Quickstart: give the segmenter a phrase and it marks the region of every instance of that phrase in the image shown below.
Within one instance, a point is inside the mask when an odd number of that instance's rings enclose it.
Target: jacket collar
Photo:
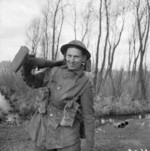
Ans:
[[[66,63],[65,65],[62,65],[61,68],[66,70],[66,71],[75,73],[75,75],[77,75],[79,77],[83,74],[84,70],[84,66],[83,65],[79,68],[75,70],[71,70],[67,67]]]

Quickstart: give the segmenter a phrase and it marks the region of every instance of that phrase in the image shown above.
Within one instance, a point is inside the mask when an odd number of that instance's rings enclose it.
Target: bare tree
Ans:
[[[132,56],[133,55],[132,51],[133,53],[132,48],[132,39],[128,39],[128,48],[129,52],[128,50],[129,54],[129,58],[128,56],[129,61],[127,62],[129,62],[128,67],[128,76],[130,76],[130,74],[131,70],[130,72],[131,68]]]
[[[74,37],[75,41],[77,38],[77,10],[76,6],[77,8],[76,4],[76,0],[73,2],[73,6],[72,11],[73,9],[72,15],[73,23]]]
[[[114,60],[114,56],[116,49],[118,46],[120,42],[122,34],[124,27],[124,18],[123,21],[121,29],[118,34],[118,39],[116,38],[117,36],[115,33],[114,36],[115,34],[115,38],[114,42],[111,43],[109,38],[109,44],[110,46],[109,45],[108,58],[108,66],[105,74],[105,78],[103,79],[106,79],[109,74],[111,76],[112,69]]]
[[[46,50],[46,41],[44,35],[41,40],[41,49],[43,56],[43,58],[47,58],[48,54],[48,52]]]
[[[52,33],[52,60],[55,60],[55,49],[56,35],[56,27],[58,12],[59,8],[61,1],[62,0],[58,0],[56,4],[57,5],[53,7],[53,12],[54,10],[53,15],[53,20]],[[60,28],[62,28],[61,26]]]
[[[61,6],[61,21],[59,31],[57,38],[57,42],[56,49],[55,56],[54,60],[58,59],[57,58],[59,47],[60,39],[62,31],[64,20],[65,17],[64,12],[64,6]]]
[[[132,30],[130,35],[128,39],[128,44],[129,48],[128,46],[129,58],[128,72],[128,76],[130,76],[131,69],[132,67],[132,75],[134,75],[135,77],[136,69],[138,54],[136,57],[136,42],[137,40],[135,24],[132,25]],[[133,68],[132,65],[132,61],[133,63]]]
[[[138,46],[139,69],[139,80],[141,88],[141,96],[145,101],[147,98],[146,91],[146,87],[144,73],[143,64],[145,53],[147,49],[147,44],[149,35],[150,17],[150,7],[149,0],[135,0],[137,1],[132,1],[133,5],[134,4],[135,11],[136,21],[138,36],[139,48]]]
[[[91,10],[92,4],[92,0],[89,1],[89,3],[88,1],[86,6],[85,4],[85,10],[84,8],[82,13],[81,11],[81,20],[82,18],[81,23],[81,41],[85,43],[85,39],[88,38],[88,35],[90,31],[91,26],[92,8]]]
[[[96,54],[95,70],[94,73],[94,80],[93,80],[95,87],[95,91],[96,89],[97,79],[98,71],[99,57],[100,42],[101,37],[102,33],[102,0],[100,0],[99,7],[99,28],[97,29],[99,29],[97,41]]]
[[[51,19],[50,12],[50,2],[49,0],[45,1],[47,2],[46,4],[42,9],[42,16],[43,22],[42,29],[43,33],[42,37],[42,41],[41,46],[42,44],[42,49],[44,56],[46,59],[50,57],[48,57],[49,53],[50,38],[50,29],[49,31],[50,23],[50,17]]]
[[[36,55],[38,46],[41,39],[41,31],[40,18],[37,17],[33,19],[26,33],[27,39],[31,46],[31,53]]]
[[[115,8],[111,0],[100,0],[98,20],[99,20],[99,28],[97,41],[96,54],[96,59],[94,75],[94,82],[96,90],[96,94],[98,94],[108,75],[111,76],[112,68],[113,68],[113,64],[115,57],[115,53],[118,46],[121,40],[122,35],[124,27],[125,17],[124,19],[125,13],[125,7],[123,4],[123,2],[117,3],[117,8],[115,5]],[[102,55],[100,71],[98,71],[100,48],[101,50],[101,57]],[[119,18],[121,18],[122,19],[121,28],[118,28],[118,26],[116,23],[118,19]],[[104,28],[105,28],[105,30],[101,30]]]
[[[56,60],[58,52],[60,40],[61,38],[61,34],[62,32],[65,15],[64,14],[64,9],[65,9],[67,5],[65,4],[63,4],[63,0],[59,0],[55,1],[46,0],[46,3],[42,9],[43,27],[42,43],[41,43],[43,51],[43,54],[45,54],[46,58],[49,58],[53,60]]]
[[[139,72],[139,77],[141,85],[142,99],[143,97],[146,101],[147,97],[146,90],[145,79],[143,67],[143,63],[144,57],[146,51],[147,43],[149,35],[150,17],[150,9],[149,0],[146,0],[146,13],[148,13],[144,16],[146,17],[145,20],[145,26],[144,26],[145,28],[142,35],[141,31],[141,27],[140,20],[137,16],[138,27],[139,35],[140,47],[139,51],[140,49],[140,57]],[[137,15],[138,17],[138,7],[137,9]]]
[[[106,33],[104,43],[103,55],[101,68],[99,73],[99,77],[98,80],[99,80],[97,84],[98,84],[97,91],[97,93],[99,93],[101,85],[102,85],[102,81],[104,76],[103,75],[105,67],[106,61],[107,50],[109,37],[110,30],[109,29],[110,23],[109,16],[108,7],[110,4],[108,0],[104,0],[105,14],[106,20],[106,24],[105,22],[106,26]]]

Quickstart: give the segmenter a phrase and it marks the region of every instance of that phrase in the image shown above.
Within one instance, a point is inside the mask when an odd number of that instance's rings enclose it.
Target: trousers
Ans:
[[[46,149],[42,150],[44,149],[39,149],[36,147],[35,146],[35,151],[81,151],[81,141],[77,142],[76,144],[62,148],[56,149],[52,149],[46,150],[48,149],[44,150]]]

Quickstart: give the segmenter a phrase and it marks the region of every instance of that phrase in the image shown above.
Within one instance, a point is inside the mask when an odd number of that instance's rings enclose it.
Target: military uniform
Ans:
[[[47,134],[47,137],[46,148],[50,149],[54,149],[63,148],[74,145],[75,144],[80,143],[80,135],[79,131],[80,127],[80,123],[78,119],[75,117],[74,121],[72,126],[64,126],[60,125],[61,117],[61,113],[63,113],[66,102],[70,101],[71,100],[77,95],[78,97],[76,101],[80,101],[80,103],[82,110],[82,114],[84,122],[85,127],[86,143],[87,151],[92,151],[92,150],[94,143],[94,132],[95,126],[94,122],[95,120],[94,116],[93,101],[93,94],[90,82],[88,78],[85,75],[82,67],[77,70],[73,71],[71,71],[64,65],[60,66],[51,68],[47,68],[47,70],[36,75],[32,75],[29,70],[27,71],[23,71],[24,80],[33,85],[37,88],[40,87],[46,87],[50,90],[50,94],[49,101],[47,108],[47,113],[51,120],[49,120],[49,126]],[[82,95],[78,96],[78,94],[79,93]],[[54,118],[55,124],[53,121]]]
[[[38,124],[35,124],[35,122],[31,122],[31,133],[34,131],[32,137],[35,142],[37,146],[44,143],[44,147],[51,150],[56,149],[59,151],[80,151],[80,129],[82,116],[84,123],[85,127],[86,143],[86,151],[93,151],[94,140],[95,122],[93,104],[93,97],[92,88],[88,77],[85,75],[83,63],[86,64],[89,59],[90,59],[91,55],[82,41],[74,40],[67,44],[63,45],[60,50],[64,57],[65,61],[63,65],[56,66],[50,61],[47,66],[44,61],[40,62],[34,60],[33,63],[37,65],[37,67],[48,67],[46,70],[38,74],[31,74],[32,67],[29,65],[32,63],[24,64],[23,69],[23,77],[27,84],[35,88],[38,88],[42,91],[39,91],[42,97],[41,101],[41,106],[37,108],[40,113],[47,113],[45,114],[38,114],[32,117],[38,117],[36,119],[40,121],[40,116],[42,121],[38,123],[43,125],[43,127],[37,131],[33,130]],[[38,137],[37,133],[42,135]]]

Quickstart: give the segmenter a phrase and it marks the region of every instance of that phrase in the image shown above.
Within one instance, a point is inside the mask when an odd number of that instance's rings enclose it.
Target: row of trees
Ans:
[[[94,77],[93,79],[96,94],[99,94],[103,85],[105,81],[108,77],[112,79],[113,69],[113,64],[115,59],[117,59],[116,54],[119,47],[123,46],[124,37],[126,37],[125,43],[127,47],[126,52],[128,55],[128,74],[130,76],[135,76],[138,72],[138,82],[140,86],[142,94],[142,98],[146,99],[146,83],[145,79],[146,56],[148,52],[149,31],[150,21],[150,4],[149,0],[89,0],[85,1],[71,0],[45,0],[45,4],[41,8],[41,15],[33,20],[27,32],[27,37],[32,53],[36,54],[39,49],[44,58],[55,60],[59,58],[59,53],[60,44],[66,43],[66,35],[71,39],[77,39],[83,41],[86,45],[89,50],[91,50],[93,67],[92,69]],[[129,21],[129,15],[131,19]]]

